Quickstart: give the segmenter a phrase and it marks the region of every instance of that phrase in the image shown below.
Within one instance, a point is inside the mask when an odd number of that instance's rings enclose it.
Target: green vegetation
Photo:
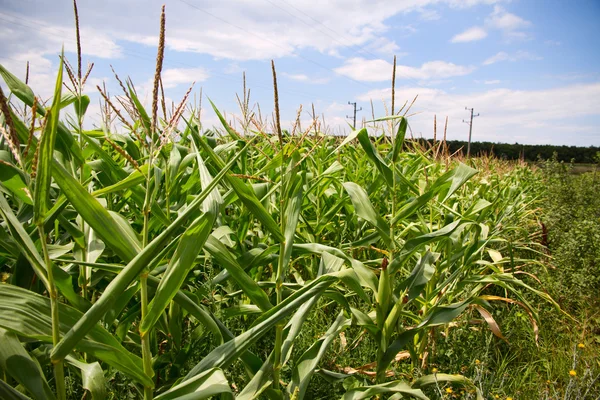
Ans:
[[[152,399],[253,398],[285,399],[448,398],[595,398],[600,395],[598,380],[598,308],[588,307],[597,300],[599,223],[596,174],[572,178],[554,162],[539,173],[523,165],[490,158],[462,160],[450,157],[444,142],[429,146],[404,141],[408,122],[401,109],[354,132],[342,141],[321,133],[317,119],[306,129],[282,133],[277,116],[272,131],[250,109],[247,91],[243,92],[241,130],[235,130],[211,103],[222,123],[222,136],[202,128],[197,106],[184,113],[190,91],[170,114],[158,96],[164,46],[164,11],[151,110],[143,107],[131,81],[122,84],[121,109],[102,91],[106,112],[104,130],[86,130],[84,122],[90,98],[82,93],[87,75],[61,61],[51,105],[42,105],[29,87],[0,65],[0,72],[11,94],[0,92],[2,144],[0,167],[0,254],[3,282],[0,286],[0,397],[13,399],[136,398]],[[110,129],[111,112],[124,126],[118,132]],[[368,132],[384,130],[389,134],[373,141]],[[557,256],[549,261],[544,244]]]
[[[556,156],[556,160],[568,163],[573,162],[579,164],[595,164],[598,160],[598,154],[600,154],[600,147],[594,146],[584,147],[580,146],[552,145],[510,144],[504,143],[482,142],[471,142],[471,154],[474,156],[482,156],[493,155],[499,158],[509,160],[523,160],[531,162],[536,162],[540,160],[549,160]],[[458,152],[466,153],[467,145],[467,141],[449,140],[446,143],[451,154]],[[421,142],[427,142],[432,144],[433,140],[420,139]]]

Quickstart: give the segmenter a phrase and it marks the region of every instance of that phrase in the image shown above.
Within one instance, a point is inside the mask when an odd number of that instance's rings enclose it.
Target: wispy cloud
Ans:
[[[524,19],[514,14],[507,12],[503,7],[496,5],[493,12],[491,14],[486,20],[486,24],[493,28],[509,31],[513,31],[519,29],[526,28],[531,26],[531,22]]]
[[[518,51],[513,54],[509,54],[505,52],[501,51],[494,55],[483,61],[482,65],[490,65],[498,62],[505,61],[509,61],[513,62],[521,60],[541,60],[542,57],[532,53],[525,51]]]
[[[292,74],[284,72],[282,72],[282,76],[284,76],[292,80],[312,84],[324,84],[329,82],[331,80],[328,78],[310,78],[308,75],[304,74]]]
[[[598,129],[585,121],[577,122],[574,118],[581,117],[600,116],[600,83],[570,85],[550,89],[534,90],[493,89],[484,91],[456,94],[435,88],[401,87],[396,89],[396,104],[403,104],[406,100],[410,101],[418,94],[418,99],[412,109],[423,112],[410,118],[410,123],[415,134],[432,135],[432,122],[434,114],[448,116],[450,121],[448,133],[450,139],[466,139],[468,128],[459,122],[465,117],[464,105],[475,104],[481,114],[476,123],[476,140],[486,140],[509,143],[516,141],[523,142],[522,134],[527,131],[526,143],[567,143],[583,145],[589,145],[591,141],[599,142],[597,136]],[[372,90],[357,97],[359,101],[377,100],[391,97],[391,89]]]
[[[444,78],[467,75],[472,72],[475,68],[471,66],[464,66],[442,61],[433,61],[422,64],[420,67],[414,67],[403,65],[397,65],[396,74],[396,79],[413,79],[424,80]],[[391,63],[381,59],[369,60],[357,57],[348,59],[343,66],[336,68],[335,72],[352,78],[356,80],[367,82],[378,82],[390,79],[391,73],[393,67]]]
[[[532,26],[531,22],[511,13],[507,12],[503,7],[496,5],[492,13],[485,19],[485,25],[491,28],[501,30],[506,39],[520,39],[520,40],[529,38],[530,34],[522,30]]]
[[[485,18],[484,26],[474,26],[452,37],[451,43],[463,43],[481,40],[487,37],[489,30],[497,30],[501,31],[504,37],[510,40],[519,39],[523,40],[529,38],[530,34],[523,30],[532,26],[532,23],[514,14],[508,12],[500,6],[496,5],[490,15]]]
[[[476,41],[483,39],[488,35],[485,29],[476,26],[465,30],[465,31],[454,36],[451,40],[452,43],[460,43]]]

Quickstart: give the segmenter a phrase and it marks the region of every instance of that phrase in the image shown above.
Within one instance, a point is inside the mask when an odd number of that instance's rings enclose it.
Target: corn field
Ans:
[[[320,362],[334,343],[346,338],[361,347],[360,339],[343,334],[350,327],[357,327],[376,347],[364,382],[347,386],[343,399],[442,397],[441,387],[464,388],[466,398],[484,398],[480,389],[466,376],[436,372],[408,377],[397,373],[399,364],[427,370],[428,357],[435,352],[435,334],[463,322],[466,314],[484,323],[501,341],[505,337],[492,312],[493,304],[506,303],[521,308],[537,336],[538,314],[530,299],[556,304],[521,267],[536,261],[518,257],[525,250],[536,250],[522,228],[533,220],[534,200],[521,182],[528,169],[454,160],[444,151],[443,142],[426,149],[405,140],[409,119],[399,110],[350,133],[343,141],[323,134],[315,120],[307,130],[282,131],[278,116],[271,128],[248,123],[237,131],[211,103],[222,123],[221,134],[202,128],[199,109],[187,106],[189,93],[173,111],[160,106],[158,91],[162,56],[160,47],[152,106],[145,109],[130,79],[123,84],[118,104],[102,90],[106,108],[103,130],[84,129],[89,97],[82,93],[87,75],[61,58],[53,98],[44,105],[29,87],[0,65],[0,73],[11,93],[1,95],[3,134],[0,165],[0,255],[3,277],[0,287],[0,369],[0,397],[7,399],[67,399],[66,376],[77,377],[76,387],[94,399],[110,398],[110,382],[123,381],[138,399],[175,399],[234,398],[305,399],[315,375],[338,381],[348,379],[357,372],[326,369]],[[332,310],[322,335],[300,352],[293,347],[318,308]],[[387,135],[374,136],[375,125],[389,127]],[[121,122],[121,129],[111,129],[110,113]],[[195,348],[200,344],[210,349],[199,358]],[[233,384],[231,370],[243,371]]]

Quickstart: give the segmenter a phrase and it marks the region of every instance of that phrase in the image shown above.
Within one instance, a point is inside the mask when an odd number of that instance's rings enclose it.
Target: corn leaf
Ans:
[[[55,144],[59,119],[60,103],[61,92],[63,83],[62,79],[63,71],[63,57],[61,56],[59,64],[59,69],[55,86],[53,102],[51,108],[46,111],[47,122],[45,131],[43,132],[39,146],[39,154],[37,166],[37,172],[34,195],[34,220],[38,225],[43,222],[46,212],[48,211],[50,183],[51,183]]]
[[[16,334],[0,327],[0,341],[2,344],[0,347],[0,366],[3,370],[20,384],[31,394],[32,398],[37,400],[54,399],[55,397],[50,388],[39,365],[29,354],[20,342]]]
[[[215,220],[215,214],[208,212],[199,217],[189,226],[180,239],[175,253],[171,259],[167,268],[161,279],[153,299],[148,306],[148,313],[142,321],[140,328],[140,333],[144,334],[150,330],[158,320],[171,300],[174,298],[177,292],[181,287],[187,275],[193,266],[196,258],[209,235]]]

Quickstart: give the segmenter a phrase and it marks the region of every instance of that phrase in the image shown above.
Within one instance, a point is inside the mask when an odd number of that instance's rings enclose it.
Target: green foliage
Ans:
[[[552,258],[550,262],[552,268],[547,275],[549,283],[556,292],[558,300],[572,309],[575,301],[594,302],[599,301],[598,290],[600,283],[600,195],[600,174],[596,171],[590,173],[575,175],[570,173],[572,166],[555,161],[546,162],[543,169],[544,184],[547,189],[544,194],[544,213],[543,222],[549,253]]]
[[[140,397],[161,399],[222,397],[296,399],[326,397],[313,382],[336,381],[335,396],[354,400],[379,395],[393,399],[408,396],[425,399],[448,389],[464,390],[475,399],[486,391],[462,371],[431,372],[428,363],[452,356],[464,339],[444,347],[439,338],[450,338],[449,329],[470,332],[469,321],[489,326],[497,341],[506,340],[500,329],[506,319],[500,308],[519,309],[534,343],[541,310],[548,313],[557,303],[524,273],[537,256],[528,234],[535,212],[535,179],[529,169],[483,158],[470,165],[434,157],[441,148],[406,147],[407,119],[396,116],[384,119],[394,128],[390,144],[373,141],[366,126],[341,143],[317,130],[278,138],[266,132],[236,132],[219,113],[225,136],[203,130],[195,110],[180,123],[177,112],[158,122],[158,132],[150,132],[150,121],[130,82],[124,96],[131,119],[119,133],[106,125],[102,134],[83,130],[87,99],[80,90],[61,98],[62,63],[54,96],[39,140],[31,140],[39,157],[24,157],[24,144],[16,144],[16,154],[3,148],[0,175],[0,256],[5,284],[0,285],[0,333],[8,345],[0,351],[0,365],[4,372],[0,393],[11,398],[22,398],[13,385],[35,398],[64,398],[87,391],[94,400],[110,396],[105,386],[119,386],[117,397]],[[1,67],[0,72],[16,97],[29,107],[34,103],[33,91]],[[69,129],[58,120],[62,111],[76,112],[80,124]],[[29,108],[17,124],[30,127],[33,119]],[[16,356],[24,369],[9,371]]]

